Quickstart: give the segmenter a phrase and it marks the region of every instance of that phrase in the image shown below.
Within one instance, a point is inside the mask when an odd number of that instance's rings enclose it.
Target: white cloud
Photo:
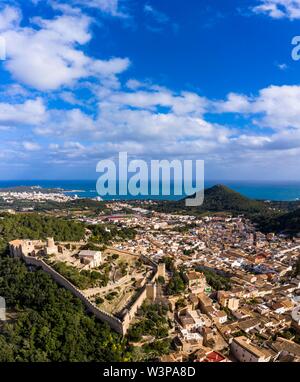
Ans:
[[[263,118],[257,120],[257,123],[262,124],[261,125],[281,130],[287,128],[300,128],[300,86],[284,86],[271,86],[261,90],[258,97],[254,102],[252,106],[252,113],[263,113]]]
[[[113,141],[122,140],[128,140],[142,142],[146,142],[145,148],[149,146],[150,142],[160,142],[164,145],[167,145],[171,142],[181,141],[195,139],[199,138],[218,141],[221,134],[226,134],[226,131],[214,125],[207,122],[201,118],[192,117],[185,115],[180,116],[173,113],[158,113],[154,111],[142,110],[132,110],[125,108],[113,107],[113,105],[102,106],[100,116],[97,122],[97,126],[102,126],[106,138]]]
[[[282,70],[283,71],[287,70],[288,69],[288,65],[284,63],[280,64],[277,64],[278,69]]]
[[[259,0],[259,4],[252,9],[256,13],[261,13],[266,14],[275,19],[288,18],[292,20],[295,19],[300,19],[300,0]]]
[[[41,158],[41,163],[82,163],[93,166],[99,157],[113,155],[120,151],[147,157],[195,157],[223,164],[233,161],[261,161],[265,158],[271,158],[271,152],[278,157],[286,155],[294,158],[300,146],[300,86],[271,86],[261,90],[256,96],[233,93],[229,93],[225,100],[210,100],[193,92],[175,92],[147,81],[143,82],[130,78],[123,87],[118,75],[128,68],[130,60],[115,57],[107,60],[100,60],[88,56],[84,51],[85,45],[91,41],[91,18],[76,11],[64,13],[52,19],[33,18],[27,27],[20,26],[21,15],[19,10],[11,7],[0,12],[0,25],[8,42],[8,59],[4,64],[19,84],[10,85],[5,95],[12,100],[0,102],[0,127],[3,136],[8,137],[12,126],[17,130],[24,127],[29,130],[29,139],[20,138],[14,145],[21,151],[22,158],[30,160],[30,153]],[[249,118],[249,126],[243,130],[212,123],[206,117],[206,113],[236,113]],[[47,95],[49,102],[60,97],[74,107],[70,109],[47,109],[42,99],[30,94],[20,83],[28,85],[38,90],[54,91]],[[105,12],[117,16],[116,3],[102,2],[93,1],[89,6],[99,5]],[[79,101],[83,83],[91,99],[85,98],[85,104]],[[154,9],[148,5],[145,9],[153,18]],[[14,154],[6,150],[7,157],[11,158]],[[47,141],[47,151],[41,149]]]
[[[250,105],[250,100],[247,96],[234,93],[229,93],[226,101],[218,101],[214,103],[214,106],[218,112],[222,113],[225,112],[230,112],[245,113],[249,111]]]
[[[80,109],[64,110],[48,110],[48,120],[33,129],[36,134],[42,136],[56,137],[60,140],[65,139],[89,142],[88,147],[93,143],[93,147],[101,145],[102,152],[98,152],[98,155],[108,152],[115,147],[123,147],[126,151],[133,149],[146,155],[158,154],[174,155],[178,152],[181,156],[187,148],[186,155],[208,153],[220,146],[228,143],[232,130],[206,121],[203,117],[207,100],[194,93],[184,92],[176,94],[166,89],[155,86],[148,90],[131,92],[104,90],[105,97],[100,96],[97,115],[93,116],[84,113]],[[72,156],[89,155],[88,151],[73,145],[66,147],[60,147],[60,154],[74,152]],[[90,155],[94,155],[95,151],[91,150]],[[56,150],[56,146],[50,146]]]
[[[46,109],[44,105],[42,100],[39,98],[35,100],[28,100],[22,104],[16,104],[0,103],[0,125],[37,125],[45,121],[46,117]]]
[[[93,8],[102,12],[110,15],[114,17],[125,18],[129,17],[129,15],[124,11],[120,5],[121,1],[117,0],[87,0],[89,1],[83,0],[71,0],[73,4],[84,7],[89,8]]]
[[[8,85],[7,84],[3,85],[0,86],[0,98],[6,100],[13,100],[15,103],[18,99],[22,100],[30,98],[31,95],[29,91],[25,88],[17,83],[13,83]]]
[[[79,108],[68,110],[46,110],[40,98],[15,105],[0,103],[0,122],[2,126],[16,125],[16,127],[26,125],[30,126],[39,146],[39,140],[48,137],[57,141],[51,143],[43,161],[66,163],[79,162],[88,165],[96,162],[98,158],[113,155],[122,150],[134,155],[146,157],[195,157],[211,161],[223,163],[235,160],[246,161],[253,160],[262,161],[263,156],[269,157],[270,151],[279,157],[288,153],[293,158],[300,145],[300,86],[271,86],[260,91],[257,96],[249,96],[230,93],[225,101],[212,101],[190,92],[175,93],[159,86],[151,85],[148,89],[124,90],[100,89],[97,102],[98,112],[93,115],[85,113]],[[252,123],[270,129],[267,131],[251,127],[241,130],[219,125],[206,121],[206,112],[215,113],[229,112],[244,115],[252,119]],[[39,152],[38,147],[26,144],[25,150]]]
[[[225,101],[210,101],[194,93],[176,93],[158,86],[152,85],[142,90],[119,90],[103,89],[98,99],[98,112],[93,115],[87,114],[78,108],[67,110],[47,110],[40,123],[33,125],[34,140],[25,141],[30,144],[22,145],[27,156],[22,159],[24,163],[29,159],[29,153],[34,152],[35,159],[43,153],[40,161],[53,165],[93,167],[99,159],[113,156],[120,151],[126,151],[131,155],[146,158],[200,158],[226,171],[238,162],[244,171],[250,171],[253,166],[272,168],[275,159],[279,162],[288,157],[291,163],[296,159],[300,149],[300,86],[271,86],[260,91],[257,96],[249,96],[230,93]],[[250,125],[242,130],[219,125],[207,121],[205,116],[207,112],[214,113],[230,112],[245,115],[258,125],[269,129],[255,129]],[[39,150],[42,146],[39,140],[45,141],[49,137],[53,143],[48,144],[48,150]],[[11,109],[9,114],[18,115],[18,121],[25,121],[28,116],[14,113]],[[7,153],[9,158],[13,153]]]
[[[91,64],[91,71],[96,74],[98,74],[104,77],[105,78],[109,78],[114,75],[119,74],[126,70],[129,67],[130,63],[129,59],[113,58],[107,61],[101,60],[95,60],[89,64]]]
[[[140,88],[142,88],[146,85],[145,84],[135,79],[131,79],[126,82],[126,87],[131,90],[136,90]]]
[[[275,86],[273,85],[260,90],[258,96],[254,97],[250,97],[233,93],[230,93],[226,101],[219,101],[212,103],[214,109],[219,113],[228,112],[252,115],[254,119],[253,122],[258,125],[271,128],[277,130],[282,130],[287,128],[300,129],[300,86],[296,85],[291,85]]]
[[[32,152],[35,151],[39,151],[41,148],[41,146],[35,142],[25,141],[23,142],[22,143],[22,144],[25,150],[28,151]]]
[[[79,105],[84,106],[84,102],[83,102],[76,98],[76,97],[72,92],[66,91],[62,91],[64,92],[60,92],[59,97],[66,102],[73,105]]]
[[[91,135],[95,130],[95,123],[93,119],[89,116],[85,114],[79,109],[74,109],[70,110],[49,110],[47,114],[47,120],[37,126],[34,130],[35,133],[42,136],[72,136],[76,137],[81,136],[81,138],[86,137],[86,138],[91,137]]]
[[[21,20],[21,12],[16,8],[10,6],[6,6],[1,10],[0,17],[0,31],[1,31],[13,28],[19,25],[19,24]]]
[[[245,156],[259,152],[283,151],[294,149],[300,146],[300,86],[271,86],[261,90],[256,97],[230,93],[225,101],[210,101],[194,93],[184,92],[177,94],[158,86],[151,85],[148,90],[112,91],[107,89],[103,90],[104,97],[100,96],[98,103],[99,110],[98,115],[93,117],[77,109],[62,112],[58,110],[49,112],[49,121],[36,128],[35,132],[40,135],[55,136],[61,139],[73,139],[78,138],[78,143],[83,139],[90,143],[81,147],[77,145],[60,146],[60,155],[62,160],[64,154],[69,158],[89,157],[96,158],[98,149],[98,155],[110,154],[113,148],[122,147],[127,151],[131,148],[136,153],[143,154],[147,156],[155,155],[176,156],[180,155],[212,158],[216,161],[225,158]],[[242,131],[208,122],[204,117],[207,112],[216,113],[237,113],[252,118],[253,124],[269,128],[269,132],[259,133],[257,129],[249,128]]]
[[[156,90],[143,90],[145,91],[138,90],[134,92],[124,92],[114,93],[109,97],[109,101],[113,104],[123,105],[143,109],[152,110],[156,110],[162,107],[169,108],[174,114],[179,115],[191,114],[199,116],[203,114],[207,104],[207,100],[203,97],[201,97],[194,93],[187,92],[183,92],[179,95],[174,94],[168,90],[159,88]]]
[[[109,81],[115,81],[115,75],[119,74],[129,66],[129,59],[114,58],[107,60],[98,60],[87,56],[79,47],[90,41],[91,37],[89,30],[91,19],[84,15],[63,15],[50,20],[38,18],[32,20],[36,27],[17,27],[13,29],[7,29],[3,34],[7,43],[7,61],[5,61],[5,66],[11,73],[15,79],[23,83],[39,90],[54,90],[66,85],[72,86],[75,81],[92,76],[98,80]]]

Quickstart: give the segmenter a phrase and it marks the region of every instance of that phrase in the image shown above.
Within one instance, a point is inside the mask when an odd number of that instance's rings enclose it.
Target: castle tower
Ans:
[[[58,247],[56,246],[53,238],[47,238],[45,250],[44,251],[45,255],[50,255],[54,254],[58,252]]]
[[[148,299],[153,302],[155,301],[157,294],[157,287],[155,283],[151,283],[153,284],[147,284],[146,287],[146,295],[147,299]]]
[[[157,274],[159,278],[160,276],[164,278],[165,278],[166,271],[165,264],[166,263],[159,263],[158,266],[158,270]]]
[[[55,247],[54,238],[47,238],[47,247],[50,248],[54,248]]]

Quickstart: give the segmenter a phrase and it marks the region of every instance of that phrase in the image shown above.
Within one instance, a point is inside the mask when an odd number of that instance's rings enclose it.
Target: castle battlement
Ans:
[[[120,334],[125,335],[130,325],[131,321],[147,297],[147,289],[146,284],[142,289],[132,303],[129,308],[121,319],[99,308],[85,296],[81,290],[80,290],[62,275],[59,273],[43,260],[43,257],[51,253],[52,250],[56,250],[63,243],[58,243],[58,247],[54,244],[54,240],[49,238],[46,242],[38,240],[15,240],[10,242],[9,245],[10,253],[12,257],[22,259],[27,265],[31,265],[42,268],[49,275],[60,285],[68,290],[81,300],[89,312],[93,313],[97,318],[106,323],[114,330]],[[164,266],[159,266],[153,274],[150,281],[151,283],[155,282],[158,277],[164,275]],[[50,253],[48,250],[50,247]]]

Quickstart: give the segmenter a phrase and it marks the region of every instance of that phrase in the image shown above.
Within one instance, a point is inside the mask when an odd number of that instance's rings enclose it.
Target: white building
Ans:
[[[80,250],[79,257],[80,261],[84,264],[88,266],[86,267],[90,269],[100,266],[102,261],[102,255],[100,251],[82,250],[81,252]]]
[[[194,341],[201,342],[201,344],[203,340],[203,336],[202,336],[197,332],[192,332],[186,329],[180,329],[180,333],[182,338],[187,341]]]

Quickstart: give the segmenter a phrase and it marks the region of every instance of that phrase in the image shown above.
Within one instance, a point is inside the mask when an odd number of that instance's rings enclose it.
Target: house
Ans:
[[[271,347],[274,351],[278,353],[277,358],[290,356],[291,357],[300,359],[300,345],[299,345],[292,341],[284,338],[278,337],[274,343],[272,343]]]
[[[267,349],[262,349],[255,345],[247,338],[243,336],[241,336],[233,339],[233,340],[230,346],[230,351],[233,356],[240,362],[269,362],[271,358],[271,353],[266,350]]]
[[[182,329],[181,331],[180,329],[180,338],[181,338],[185,341],[196,341],[200,344],[201,343],[202,345],[203,340],[203,336],[202,336],[197,332],[191,332],[186,329]]]
[[[195,339],[186,340],[177,336],[174,340],[174,344],[177,351],[180,351],[189,354],[194,352],[199,349],[200,346],[202,346],[203,337],[201,336],[200,335],[199,340]]]
[[[227,307],[232,311],[236,311],[239,307],[239,299],[238,299],[234,297],[229,297],[227,301]]]
[[[213,362],[211,363],[220,362],[232,362],[229,360],[219,352],[217,351],[201,352],[201,350],[200,350],[196,352],[196,358],[194,362]]]
[[[178,318],[180,324],[184,329],[189,330],[193,329],[195,324],[195,322],[193,318],[190,314],[190,313],[185,310],[179,313]]]
[[[201,293],[198,295],[200,308],[203,313],[208,314],[211,310],[213,305],[213,301],[205,294],[203,293]]]
[[[244,321],[240,321],[238,324],[239,328],[243,331],[247,333],[256,328],[258,328],[261,322],[262,321],[256,318],[252,318]]]
[[[209,319],[205,314],[200,314],[202,313],[198,310],[189,310],[185,308],[178,313],[178,318],[179,322],[184,329],[191,330],[196,330],[204,326],[209,326],[211,325],[211,321]]]
[[[194,271],[190,271],[190,272],[184,274],[184,278],[188,285],[189,291],[192,293],[200,293],[204,292],[206,285],[206,279],[204,274],[199,272]]]
[[[212,349],[215,351],[219,351],[225,348],[227,348],[228,344],[227,343],[222,336],[216,329],[216,328],[203,327],[202,331],[203,339],[203,345]]]
[[[261,315],[265,315],[270,312],[270,309],[264,304],[257,304],[255,307],[255,311],[259,313]]]
[[[228,308],[232,311],[236,311],[239,307],[239,299],[227,292],[223,291],[218,291],[218,296],[217,294],[218,301],[223,307],[227,307]]]
[[[215,309],[211,315],[210,316],[211,319],[217,324],[222,324],[226,322],[228,318],[226,313],[224,312],[226,311],[222,311]]]
[[[188,296],[188,300],[190,307],[191,305],[192,310],[193,310],[197,309],[198,303],[199,303],[197,295],[196,295],[192,293]]]
[[[285,299],[277,302],[276,302],[272,305],[272,309],[273,309],[275,313],[279,314],[283,314],[288,311],[292,310],[294,305],[293,304],[290,300]]]

